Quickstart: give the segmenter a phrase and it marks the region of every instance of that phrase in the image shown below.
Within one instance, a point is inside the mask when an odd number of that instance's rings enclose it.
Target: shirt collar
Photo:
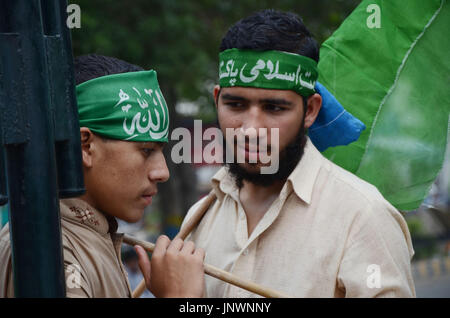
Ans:
[[[302,200],[308,204],[310,204],[314,185],[321,166],[322,159],[322,155],[312,143],[308,136],[307,139],[302,158],[288,178],[288,181],[297,196]],[[225,194],[229,194],[236,200],[238,200],[238,189],[232,176],[228,172],[228,168],[223,167],[212,177],[212,187],[218,199],[222,200]]]
[[[222,167],[212,178],[212,187],[219,201],[222,201],[225,194],[229,194],[234,198],[234,194],[238,194],[239,190],[237,187],[233,178],[226,167]]]
[[[295,168],[288,178],[288,181],[291,182],[294,191],[299,198],[308,204],[312,203],[311,202],[312,194],[315,182],[319,172],[322,162],[323,157],[317,149],[312,143],[307,136],[307,141],[304,149],[304,153],[300,161]]]
[[[102,235],[106,235],[108,233],[116,233],[118,225],[114,217],[108,216],[92,207],[85,201],[81,199],[75,198],[70,199],[64,199],[60,200],[60,207],[61,217],[67,219],[71,220],[89,227],[97,232]]]

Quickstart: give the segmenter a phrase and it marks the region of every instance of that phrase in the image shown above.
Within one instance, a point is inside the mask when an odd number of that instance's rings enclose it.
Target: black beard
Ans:
[[[224,155],[224,162],[230,173],[235,180],[236,186],[240,189],[242,188],[244,180],[259,186],[268,187],[279,181],[285,181],[296,167],[303,155],[306,142],[306,135],[304,127],[304,120],[303,120],[299,131],[293,141],[288,144],[284,150],[279,153],[279,168],[277,172],[273,174],[262,174],[259,172],[249,172],[238,163],[237,164],[236,156],[233,163],[226,163],[225,156],[226,151],[223,151]],[[225,139],[223,145],[226,147]]]

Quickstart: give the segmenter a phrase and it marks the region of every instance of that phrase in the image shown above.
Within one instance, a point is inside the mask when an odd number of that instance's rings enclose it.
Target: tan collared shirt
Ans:
[[[249,237],[245,213],[239,199],[239,190],[224,167],[213,178],[212,183],[217,199],[211,206],[197,227],[188,238],[206,250],[205,262],[230,272],[238,276],[294,297],[415,297],[415,291],[411,270],[410,261],[414,253],[407,225],[403,217],[379,192],[375,187],[327,160],[308,139],[303,157],[288,179],[277,198],[257,225]],[[206,275],[206,297],[257,297],[259,296]],[[202,199],[190,209],[183,224],[188,220],[201,204]]]
[[[89,206],[85,201],[78,199],[65,199],[60,201],[62,239],[66,280],[66,297],[99,297],[114,298],[131,297],[131,291],[124,267],[120,258],[120,250],[123,235],[116,233],[117,225],[114,219],[109,221],[102,213]],[[9,228],[7,224],[0,232],[0,297],[14,297],[12,277],[11,257]]]

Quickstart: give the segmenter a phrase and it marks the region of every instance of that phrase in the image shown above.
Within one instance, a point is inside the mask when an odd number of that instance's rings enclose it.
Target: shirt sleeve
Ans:
[[[370,204],[356,216],[351,227],[338,273],[338,287],[345,291],[345,297],[416,297],[410,262],[414,253],[407,224],[401,214],[391,205],[385,202],[376,202]]]

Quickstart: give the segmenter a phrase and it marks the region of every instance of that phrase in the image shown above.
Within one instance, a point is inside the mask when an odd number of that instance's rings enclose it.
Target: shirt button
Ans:
[[[245,214],[244,213],[240,213],[240,218],[241,220],[245,219]]]
[[[245,249],[243,253],[244,255],[248,255],[249,252],[248,249]]]

